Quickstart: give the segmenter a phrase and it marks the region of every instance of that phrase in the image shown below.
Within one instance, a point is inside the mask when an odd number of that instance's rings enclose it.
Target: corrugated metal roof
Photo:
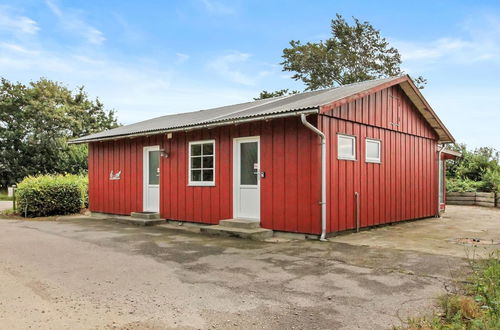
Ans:
[[[311,109],[318,109],[323,105],[345,98],[370,89],[390,81],[401,78],[402,77],[392,77],[388,78],[371,80],[338,87],[286,96],[278,97],[216,108],[184,113],[163,116],[124,126],[75,139],[70,143],[82,143],[124,136],[133,135],[149,134],[159,131],[165,131],[219,123],[248,120],[274,115],[292,115],[296,112]]]

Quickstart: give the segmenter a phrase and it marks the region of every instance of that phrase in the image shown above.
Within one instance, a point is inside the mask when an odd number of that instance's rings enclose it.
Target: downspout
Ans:
[[[445,183],[443,178],[438,177],[437,183],[438,187],[437,202],[437,210],[436,217],[439,218],[440,216],[440,194],[443,192],[440,192],[441,186],[440,188],[440,183],[442,179],[443,181],[443,188]],[[447,145],[448,144],[444,143],[443,144],[439,151],[438,152],[438,174],[439,176],[444,175],[444,167],[443,169],[443,173],[440,173],[440,169],[442,165],[441,162],[441,158],[442,152],[446,149]]]
[[[321,139],[321,203],[321,232],[320,241],[327,241],[326,236],[326,138],[324,133],[320,130],[307,121],[307,114],[301,114],[301,120],[302,124],[319,136]]]

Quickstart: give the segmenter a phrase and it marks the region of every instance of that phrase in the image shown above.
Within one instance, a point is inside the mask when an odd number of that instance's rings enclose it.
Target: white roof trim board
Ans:
[[[392,77],[381,79],[371,80],[333,88],[284,96],[204,110],[163,116],[101,132],[72,140],[70,143],[83,143],[128,137],[154,134],[193,129],[217,125],[224,125],[234,123],[260,120],[268,118],[292,116],[302,113],[318,113],[320,107],[369,90],[378,86],[399,80],[403,77]],[[434,128],[440,137],[441,142],[453,142],[452,137],[445,128],[435,114],[431,111],[434,118],[425,118]],[[422,96],[411,93],[414,98],[410,97],[415,104],[416,96]],[[427,104],[425,100],[419,100]]]

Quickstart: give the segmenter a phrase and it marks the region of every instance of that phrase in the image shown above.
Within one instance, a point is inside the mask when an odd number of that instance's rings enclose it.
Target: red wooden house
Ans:
[[[89,143],[89,202],[91,211],[124,215],[141,211],[158,212],[164,219],[213,224],[225,219],[241,218],[259,221],[261,227],[279,231],[316,234],[324,234],[406,220],[437,216],[444,207],[444,170],[439,159],[443,159],[441,147],[455,140],[407,75],[358,83],[340,87],[262,100],[201,111],[165,116],[79,138],[73,143]]]

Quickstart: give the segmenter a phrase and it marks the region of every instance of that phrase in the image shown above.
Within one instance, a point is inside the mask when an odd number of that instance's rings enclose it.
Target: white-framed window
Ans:
[[[337,135],[338,143],[338,159],[345,160],[356,160],[356,138],[357,137],[349,135],[339,134]]]
[[[215,140],[205,140],[203,141],[195,141],[189,142],[189,162],[188,181],[190,186],[215,186]]]
[[[374,139],[366,138],[366,150],[365,148],[366,156],[366,162],[375,163],[381,163],[381,141],[379,140]]]

